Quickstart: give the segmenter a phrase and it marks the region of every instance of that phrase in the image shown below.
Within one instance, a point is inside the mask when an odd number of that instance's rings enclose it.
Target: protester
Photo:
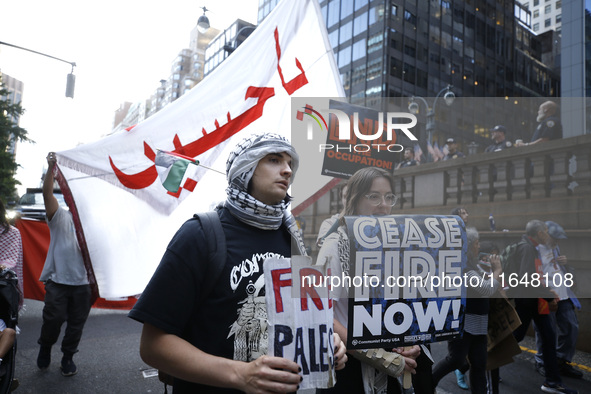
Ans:
[[[556,355],[556,334],[552,326],[549,311],[557,309],[556,293],[543,286],[531,287],[519,285],[509,289],[508,296],[515,298],[515,307],[522,324],[512,333],[519,343],[524,338],[532,320],[534,321],[539,330],[545,373],[545,380],[541,388],[542,392],[575,394],[577,391],[564,387],[559,373]],[[531,280],[534,273],[542,274],[540,255],[536,247],[548,243],[548,226],[540,220],[532,220],[526,224],[526,231],[516,249],[516,257],[520,263],[517,278],[527,278]]]
[[[91,306],[91,291],[85,266],[76,235],[72,213],[60,206],[53,193],[54,179],[53,173],[56,163],[56,156],[54,152],[50,152],[47,157],[48,167],[43,183],[43,195],[46,212],[47,221],[50,231],[50,244],[44,266],[39,280],[45,283],[45,303],[43,311],[43,322],[39,339],[40,349],[37,360],[37,366],[43,370],[49,367],[51,360],[51,347],[57,342],[63,323],[67,324],[61,347],[63,355],[61,362],[61,372],[63,376],[74,376],[77,372],[77,368],[73,360],[73,355],[78,351],[78,347]]]
[[[408,147],[404,149],[404,160],[399,163],[396,167],[396,169],[398,169],[418,165],[417,161],[413,158],[415,157],[414,150],[412,147]]]
[[[458,145],[457,140],[456,142],[454,138],[448,138],[446,142],[448,150],[447,154],[444,156],[443,160],[447,160],[459,158],[466,158],[465,154],[460,151],[456,150],[458,149]]]
[[[537,249],[540,254],[543,272],[548,275],[548,286],[556,292],[559,298],[556,312],[550,312],[551,323],[557,335],[557,345],[556,352],[560,374],[565,376],[577,378],[582,378],[583,373],[570,365],[575,354],[579,328],[578,321],[575,309],[580,309],[581,305],[569,286],[566,285],[568,272],[567,265],[567,257],[561,254],[559,243],[561,239],[568,239],[564,230],[557,222],[547,221],[549,237],[547,243],[538,245]],[[538,327],[534,324],[536,335],[537,354],[535,356],[537,371],[545,376],[541,337]]]
[[[348,181],[345,206],[342,216],[361,215],[389,215],[398,198],[393,194],[393,180],[391,174],[385,170],[374,167],[368,167],[357,171]],[[400,386],[397,379],[375,369],[369,365],[369,360],[365,361],[350,357],[345,369],[337,372],[337,386],[324,391],[331,393],[380,393],[387,388],[387,393],[400,392]],[[338,277],[350,275],[349,256],[349,241],[342,217],[340,221],[341,226],[327,237],[319,253],[317,261],[322,265],[327,259],[330,261],[331,275]],[[334,295],[335,330],[346,343],[347,337],[348,315],[348,305],[347,288],[337,288]],[[419,354],[419,346],[415,346],[405,352],[401,349],[393,350],[401,353],[397,358],[400,374],[405,370],[413,373],[417,364],[415,360]]]
[[[496,125],[495,127],[489,130],[491,133],[491,137],[494,143],[490,145],[485,149],[485,152],[498,152],[509,148],[513,145],[510,141],[506,140],[506,130],[505,126],[501,125]]]
[[[526,143],[520,140],[516,141],[515,145],[516,147],[527,146],[545,142],[552,140],[561,139],[563,135],[562,126],[558,114],[558,105],[552,101],[546,101],[539,106],[538,114],[536,120],[539,123],[530,142]]]
[[[463,221],[466,227],[468,224],[468,219],[469,215],[467,211],[464,207],[456,207],[458,208],[454,208],[451,212],[451,215],[461,216],[460,217]]]
[[[491,255],[490,260],[492,275],[483,275],[487,273],[479,266],[479,235],[475,228],[469,226],[466,230],[467,244],[467,265],[465,273],[467,277],[467,283],[471,283],[470,278],[474,277],[478,278],[479,287],[468,286],[467,291],[463,338],[448,341],[448,354],[446,358],[437,363],[433,369],[433,378],[436,384],[446,375],[463,365],[467,356],[470,363],[470,388],[472,393],[487,393],[486,371],[487,355],[487,343],[489,303],[489,298],[501,288],[499,276],[502,271],[499,256]]]
[[[287,193],[298,168],[299,157],[294,149],[284,137],[274,134],[260,134],[251,136],[241,141],[230,155],[227,164],[228,185],[226,202],[218,211],[226,242],[226,263],[210,294],[202,294],[208,280],[208,265],[216,262],[207,259],[207,228],[203,228],[199,220],[191,219],[183,225],[170,243],[157,270],[129,316],[143,323],[140,350],[141,357],[148,364],[174,377],[174,393],[263,392],[295,392],[302,379],[296,363],[288,359],[266,355],[267,343],[267,314],[264,298],[263,257],[290,257],[292,241],[301,254],[305,251],[302,238],[288,208],[291,198]],[[347,358],[346,348],[336,334],[334,340],[336,369],[342,369]],[[238,334],[239,327],[245,327],[244,335]]]
[[[23,253],[21,236],[19,230],[15,227],[9,224],[6,214],[5,206],[2,200],[0,198],[0,269],[4,269],[2,267],[13,270],[17,274],[19,289],[19,311],[22,307],[24,298],[23,283]]]

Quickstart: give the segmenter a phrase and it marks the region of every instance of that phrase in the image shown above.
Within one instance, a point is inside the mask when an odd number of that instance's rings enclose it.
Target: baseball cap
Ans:
[[[454,143],[456,142],[454,138],[448,138],[446,142],[447,144]]]
[[[502,125],[497,125],[488,131],[494,132],[492,131],[497,131],[501,132],[506,133],[506,128]]]
[[[545,222],[548,227],[548,233],[552,238],[557,239],[568,239],[564,230],[558,223],[551,221],[547,221]]]

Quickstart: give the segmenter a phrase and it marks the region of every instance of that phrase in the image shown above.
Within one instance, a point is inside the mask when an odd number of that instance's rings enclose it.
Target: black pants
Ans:
[[[440,361],[433,369],[433,377],[436,386],[441,379],[449,373],[461,367],[464,363],[467,355],[470,365],[470,387],[472,393],[481,393],[485,394],[487,391],[486,372],[487,352],[487,335],[473,335],[464,331],[463,338],[454,340],[448,342],[448,354],[445,359]]]
[[[556,333],[552,325],[550,315],[538,313],[538,299],[525,299],[515,298],[515,308],[522,324],[513,333],[513,334],[518,343],[524,338],[532,320],[534,321],[536,326],[539,330],[542,347],[544,366],[546,377],[545,381],[552,384],[561,384],[562,382],[559,374],[556,350]]]
[[[78,351],[78,345],[82,336],[83,328],[89,314],[91,306],[91,290],[90,285],[73,286],[60,284],[51,281],[47,281],[45,285],[46,292],[43,313],[43,323],[40,336],[38,343],[42,346],[51,346],[57,342],[63,323],[67,322],[65,333],[62,342],[61,350],[65,356],[71,356]]]

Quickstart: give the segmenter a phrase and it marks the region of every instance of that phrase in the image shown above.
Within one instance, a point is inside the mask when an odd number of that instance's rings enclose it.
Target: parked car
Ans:
[[[15,207],[12,209],[7,210],[7,213],[9,220],[16,220],[21,218],[45,221],[45,207],[43,199],[42,188],[27,188],[26,192],[19,200]],[[66,209],[68,209],[64,198],[60,190],[54,190],[54,195],[58,201],[59,204]]]

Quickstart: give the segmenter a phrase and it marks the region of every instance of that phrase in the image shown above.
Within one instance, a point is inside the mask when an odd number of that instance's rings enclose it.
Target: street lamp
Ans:
[[[204,5],[203,7],[199,7],[204,10],[203,11],[203,15],[201,15],[198,19],[197,26],[197,30],[202,34],[204,34],[210,27],[210,23],[208,18],[205,14],[208,10]]]
[[[12,47],[30,52],[37,54],[57,60],[63,62],[70,64],[72,68],[71,72],[67,76],[66,97],[72,98],[74,97],[75,79],[75,75],[73,74],[76,63],[67,61],[53,56],[36,51],[15,45],[0,41],[0,45],[4,45]]]
[[[419,105],[417,100],[423,102],[427,110],[426,121],[426,128],[428,135],[428,144],[431,144],[432,140],[432,134],[435,128],[435,111],[438,100],[444,92],[443,98],[447,106],[451,106],[455,99],[455,95],[451,89],[453,86],[448,84],[446,87],[439,91],[434,100],[432,108],[431,108],[425,98],[418,96],[412,96],[408,106],[408,110],[415,115],[419,113]]]
[[[257,26],[243,26],[236,34],[234,38],[231,42],[230,44],[224,44],[223,49],[229,54],[233,53],[242,42],[255,30]],[[242,41],[239,41],[239,36],[248,30],[251,30]]]

